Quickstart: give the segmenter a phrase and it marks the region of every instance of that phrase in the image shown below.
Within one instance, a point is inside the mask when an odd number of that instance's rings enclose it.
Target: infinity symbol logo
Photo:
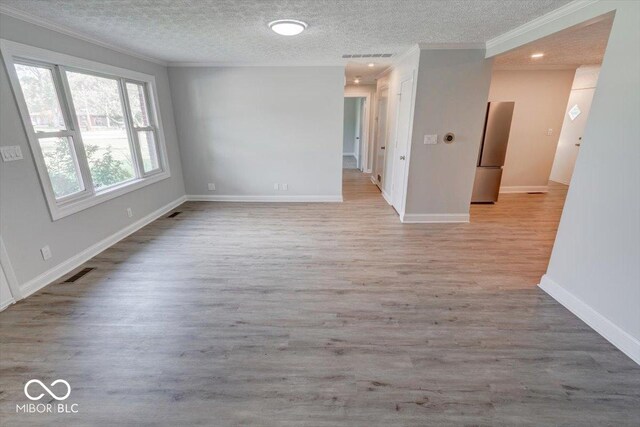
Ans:
[[[67,391],[65,395],[61,397],[55,394],[41,381],[36,379],[32,379],[25,384],[24,391],[25,395],[31,400],[38,400],[44,396],[44,392],[35,397],[29,394],[28,390],[29,386],[33,383],[37,383],[52,397],[57,400],[64,400],[68,398],[71,392],[71,388],[68,382],[62,379],[58,379],[51,383],[50,387],[52,387],[59,383],[66,385]]]

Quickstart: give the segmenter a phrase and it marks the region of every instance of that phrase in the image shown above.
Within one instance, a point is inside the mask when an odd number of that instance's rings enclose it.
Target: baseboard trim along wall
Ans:
[[[292,195],[288,196],[264,195],[187,195],[185,200],[192,201],[230,202],[264,202],[269,203],[273,202],[284,203],[305,203],[312,202],[310,203],[342,202],[343,198],[342,195],[328,195],[324,196],[312,195]]]
[[[514,193],[546,193],[549,191],[548,186],[504,186],[500,188],[499,193],[505,194]]]
[[[464,213],[456,214],[410,214],[404,213],[400,218],[402,223],[467,223],[471,220],[469,214],[462,214]]]
[[[15,303],[15,301],[12,297],[7,300],[2,302],[0,302],[0,311],[2,311],[11,305]]]
[[[22,285],[21,287],[22,299],[43,288],[81,265],[118,242],[147,225],[186,201],[186,196],[182,196],[113,234],[86,249]]]
[[[381,192],[384,199],[389,205],[392,205],[392,200],[389,194],[384,191],[386,190],[382,189],[381,188]]]
[[[640,341],[635,338],[620,328],[605,317],[561,286],[546,274],[542,278],[539,287],[597,332],[612,344],[640,365]]]

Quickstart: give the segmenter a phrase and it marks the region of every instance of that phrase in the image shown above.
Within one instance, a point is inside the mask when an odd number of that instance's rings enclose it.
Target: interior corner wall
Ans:
[[[155,76],[170,168],[171,177],[55,221],[52,221],[40,183],[27,137],[9,81],[4,62],[0,67],[0,140],[3,145],[19,145],[24,157],[22,161],[0,162],[0,232],[19,285],[23,285],[62,265],[88,248],[110,237],[150,214],[184,196],[184,188],[167,72],[166,67],[130,56],[20,20],[0,13],[0,38],[140,72]],[[49,260],[43,260],[39,249],[49,244],[53,255]],[[133,218],[128,218],[126,210],[129,206],[133,212]]]
[[[560,70],[493,70],[489,96],[489,101],[514,101],[515,104],[501,185],[502,189],[516,189],[520,187],[547,187],[561,130],[575,72],[575,68]],[[547,135],[548,129],[552,129],[551,135]]]
[[[327,197],[339,200],[342,193],[342,156],[344,85],[344,67],[277,67],[178,67],[169,69],[171,90],[183,163],[184,177],[187,194],[202,197],[214,196],[243,197]],[[274,183],[289,184],[287,193],[274,189]],[[208,191],[207,183],[216,183],[216,192]]]
[[[469,208],[477,158],[482,136],[491,77],[492,59],[486,59],[484,50],[457,49],[453,50],[421,50],[417,81],[417,88],[410,153],[405,214],[429,223],[431,217],[436,221],[456,221],[468,218]],[[424,145],[423,140],[425,134],[437,134],[439,143],[435,145]],[[442,139],[447,132],[453,132],[456,138],[453,144],[443,144]]]
[[[602,13],[603,8],[613,8],[616,12],[583,139],[584,143],[578,156],[547,272],[540,283],[543,288],[639,363],[640,359],[640,111],[640,2],[613,1],[596,3],[582,10],[582,15]]]

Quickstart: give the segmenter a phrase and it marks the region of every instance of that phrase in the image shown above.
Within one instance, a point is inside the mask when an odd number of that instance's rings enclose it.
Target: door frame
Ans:
[[[400,159],[397,155],[397,150],[399,126],[398,127],[400,109],[402,84],[411,79],[411,94],[409,114],[410,119],[408,132],[407,151],[405,157],[402,174],[402,180],[400,200],[400,211],[396,210],[400,217],[401,221],[404,216],[406,208],[406,201],[408,178],[408,173],[411,154],[416,95],[416,69],[403,75],[399,80],[396,96],[397,96],[395,125],[394,158],[392,163],[391,180],[392,178],[391,189],[391,205],[395,208],[393,205],[395,198],[394,190],[395,168],[399,166]]]
[[[388,83],[383,83],[376,91],[376,98],[374,126],[372,137],[373,143],[373,151],[371,172],[372,174],[371,179],[382,192],[384,177],[384,170],[386,162],[387,152],[386,146],[388,142],[389,130],[389,122],[388,118],[389,112],[389,96],[390,92]],[[382,170],[375,170],[375,163],[377,159],[377,153],[381,148],[383,141],[385,146],[381,167]],[[382,98],[381,95],[385,90],[387,93],[386,100],[385,117],[379,117],[379,105]],[[384,133],[384,141],[379,140],[381,136],[378,132],[381,120],[385,122]],[[373,175],[380,174],[380,181]]]
[[[11,299],[7,301],[7,307],[12,304],[23,298],[22,295],[19,284],[16,277],[12,266],[8,256],[4,242],[0,234],[0,268],[3,272],[7,281],[11,295]],[[0,311],[6,307],[0,306]],[[2,303],[6,303],[3,300]]]
[[[361,124],[362,128],[361,149],[359,162],[361,166],[358,169],[365,173],[371,173],[370,156],[369,150],[372,145],[370,140],[372,135],[370,128],[372,110],[371,106],[373,97],[371,92],[367,89],[357,90],[360,88],[353,88],[344,93],[344,98],[365,98],[366,106],[366,113]]]

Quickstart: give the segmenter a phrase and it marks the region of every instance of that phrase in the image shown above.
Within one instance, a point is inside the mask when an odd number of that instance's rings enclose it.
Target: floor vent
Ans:
[[[72,283],[76,281],[84,276],[93,270],[95,269],[93,268],[85,268],[81,270],[81,271],[70,277],[66,280],[63,282],[68,283]]]
[[[376,53],[374,54],[344,54],[343,53],[342,58],[388,58],[394,55],[390,53]]]
[[[174,218],[183,212],[179,211],[176,211],[178,212],[174,212],[167,217],[168,218]]]

